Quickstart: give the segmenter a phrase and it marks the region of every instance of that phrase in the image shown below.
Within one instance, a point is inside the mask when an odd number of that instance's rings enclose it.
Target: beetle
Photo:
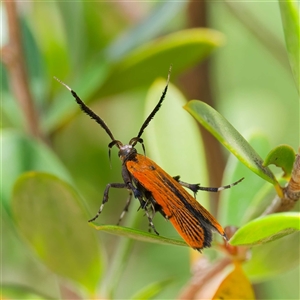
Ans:
[[[124,144],[115,138],[103,119],[90,109],[71,88],[57,78],[56,79],[69,90],[82,110],[102,127],[110,137],[111,141],[108,145],[109,151],[109,159],[111,156],[111,148],[115,146],[119,149],[118,155],[122,163],[122,173],[123,183],[108,183],[105,189],[101,205],[96,215],[89,222],[96,220],[101,213],[106,202],[108,201],[110,188],[123,188],[129,190],[129,196],[127,200],[126,205],[119,219],[118,226],[121,221],[131,202],[133,196],[139,200],[140,206],[145,212],[148,219],[150,228],[158,235],[158,233],[153,223],[153,217],[157,211],[165,218],[170,221],[177,231],[189,246],[198,251],[206,247],[210,247],[212,240],[212,231],[219,233],[226,241],[227,239],[224,230],[218,222],[196,199],[196,193],[200,190],[213,192],[217,192],[231,187],[241,182],[243,178],[229,185],[218,187],[203,187],[198,184],[191,184],[181,181],[179,176],[172,177],[167,173],[153,161],[145,155],[145,148],[142,136],[144,131],[160,108],[165,98],[168,88],[170,77],[171,67],[168,74],[167,82],[159,101],[142,125],[136,137],[133,137],[128,144]],[[144,155],[138,153],[135,147],[139,142],[144,150]],[[194,193],[194,197],[189,194],[185,188],[189,189]]]

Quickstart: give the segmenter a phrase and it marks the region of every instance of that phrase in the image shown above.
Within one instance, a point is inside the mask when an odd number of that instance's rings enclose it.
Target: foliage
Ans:
[[[144,299],[177,297],[180,289],[189,279],[189,250],[168,223],[157,216],[154,221],[161,235],[157,236],[147,232],[147,223],[141,211],[136,212],[139,203],[133,203],[122,226],[88,224],[87,220],[96,213],[102,199],[102,192],[107,183],[120,181],[120,165],[113,150],[111,171],[107,155],[108,138],[100,128],[79,111],[68,91],[51,78],[55,76],[66,82],[102,117],[108,122],[112,132],[124,142],[136,134],[142,122],[157,102],[165,84],[168,68],[173,63],[172,82],[165,103],[143,136],[147,154],[173,176],[179,175],[187,182],[201,181],[202,186],[208,183],[208,172],[204,149],[205,142],[198,132],[197,124],[187,111],[234,155],[229,156],[223,179],[225,185],[245,176],[244,182],[221,194],[218,215],[220,224],[238,226],[226,247],[215,238],[214,249],[203,253],[222,260],[223,256],[233,269],[225,274],[215,291],[215,297],[236,297],[253,298],[253,290],[250,283],[275,282],[278,275],[299,265],[299,211],[263,215],[275,197],[283,198],[283,187],[291,178],[298,135],[290,126],[297,114],[294,103],[283,95],[278,97],[277,106],[268,90],[286,88],[291,99],[295,95],[289,71],[278,65],[271,76],[272,85],[258,88],[262,81],[255,78],[256,74],[264,71],[271,63],[255,64],[258,70],[251,71],[253,62],[237,48],[227,61],[226,52],[233,44],[229,38],[226,47],[215,52],[225,42],[225,35],[216,30],[200,28],[182,29],[187,21],[182,14],[188,4],[184,2],[169,2],[153,4],[137,4],[137,8],[143,16],[135,28],[123,12],[121,4],[81,2],[71,3],[61,2],[42,3],[34,2],[21,14],[22,34],[30,90],[39,116],[42,138],[34,138],[24,129],[26,121],[22,109],[11,92],[11,73],[3,68],[2,89],[2,102],[1,163],[3,172],[1,189],[3,229],[3,294],[7,299],[26,298],[46,299],[71,298],[73,294],[83,299],[96,297]],[[210,56],[215,59],[212,80],[214,86],[217,110],[199,100],[188,101],[180,90],[180,76]],[[297,86],[299,82],[298,66],[299,40],[298,14],[292,1],[280,2],[280,10],[289,59]],[[115,224],[125,204],[123,191],[111,191],[110,198],[99,220],[101,224]],[[210,4],[213,16],[219,15],[221,5]],[[208,194],[201,194],[201,203],[209,207]],[[237,28],[236,19],[227,15],[232,28]],[[251,94],[254,85],[261,93]],[[237,283],[245,289],[232,289]],[[292,144],[269,147],[269,144]],[[272,164],[284,170],[279,172]],[[291,280],[290,290],[295,290]],[[259,51],[256,45],[253,52]],[[239,58],[244,64],[241,68]]]

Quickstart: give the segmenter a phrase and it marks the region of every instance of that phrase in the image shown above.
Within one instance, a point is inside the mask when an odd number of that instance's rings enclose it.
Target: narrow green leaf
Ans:
[[[176,32],[152,41],[138,48],[130,53],[121,61],[116,64],[114,69],[103,85],[99,87],[98,94],[104,96],[119,93],[124,91],[151,83],[156,78],[160,76],[165,76],[170,65],[173,64],[172,76],[174,77],[193,65],[197,62],[198,63],[208,56],[214,49],[222,45],[224,38],[221,33],[210,29],[196,28]]]
[[[90,229],[87,223],[87,218],[80,200],[73,188],[56,177],[43,173],[30,172],[21,176],[15,184],[12,202],[13,215],[18,229],[22,236],[27,240],[31,247],[40,259],[54,272],[75,281],[85,287],[89,292],[94,293],[96,289],[102,270],[99,253],[100,251],[96,236],[94,231]]]
[[[197,62],[198,63],[204,59],[216,48],[222,45],[224,38],[222,34],[214,30],[197,28],[185,30],[167,35],[137,48],[122,59],[114,64],[109,64],[106,58],[102,54],[94,58],[88,66],[77,83],[66,83],[77,92],[86,103],[95,95],[99,98],[117,94],[135,88],[151,84],[155,78],[161,76],[166,77],[170,64],[174,64],[172,75],[173,78]],[[66,93],[56,98],[45,121],[43,126],[48,130],[54,130],[61,126],[72,117],[78,109],[70,99],[71,96]],[[147,69],[147,72],[142,71]],[[56,76],[58,74],[52,73]]]
[[[91,224],[95,229],[108,233],[119,236],[121,236],[133,239],[144,242],[149,242],[158,244],[167,245],[188,246],[184,241],[175,239],[172,239],[160,236],[146,232],[126,227],[119,226],[115,225],[102,225],[98,226],[98,225]]]
[[[107,57],[110,61],[114,61],[119,60],[123,57],[130,51],[135,48],[147,42],[152,38],[156,37],[161,33],[161,29],[166,27],[170,21],[177,15],[185,9],[187,2],[178,2],[169,1],[160,3],[160,5],[154,6],[154,8],[146,18],[141,20],[141,22],[133,27],[128,31],[123,33],[105,49],[105,53]]]
[[[251,221],[239,229],[230,240],[230,244],[237,246],[238,245],[245,245],[249,246],[258,245],[270,242],[300,230],[300,213],[290,212],[288,213],[279,213],[261,217]]]
[[[293,166],[295,159],[295,152],[293,148],[287,145],[280,145],[270,151],[265,160],[263,164],[265,166],[272,164],[276,165],[278,167],[282,168],[284,172],[283,177],[285,178],[289,178],[291,174]]]
[[[152,299],[156,296],[172,282],[172,279],[166,279],[168,280],[164,280],[152,283],[145,287],[141,290],[137,292],[134,296],[131,297],[132,300],[137,300],[144,299],[144,300],[148,299]]]
[[[263,160],[236,129],[221,115],[211,107],[205,103],[197,100],[191,100],[184,108],[202,125],[209,131],[232,153],[245,165],[251,170],[258,175],[276,186],[277,182],[273,174],[269,168],[263,166]]]
[[[290,0],[286,0],[284,1],[278,1],[281,13],[283,28],[285,36],[285,40],[288,53],[289,60],[296,84],[299,93],[300,91],[299,66],[299,50],[300,52],[299,45],[300,40],[299,11],[299,2]]]

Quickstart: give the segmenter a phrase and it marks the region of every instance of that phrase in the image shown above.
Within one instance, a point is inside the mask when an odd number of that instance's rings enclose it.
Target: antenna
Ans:
[[[99,124],[106,132],[114,143],[112,144],[115,145],[119,145],[120,142],[115,139],[112,133],[104,121],[94,112],[87,106],[84,103],[76,93],[75,91],[74,91],[67,85],[56,77],[53,78],[55,79],[69,90],[73,96],[83,112],[84,112]]]
[[[172,64],[169,69],[167,81],[166,85],[164,89],[161,97],[159,101],[153,110],[147,118],[142,125],[138,134],[133,144],[132,144],[133,146],[138,142],[140,141],[140,137],[141,137],[145,129],[153,118],[160,108],[167,92],[168,87],[171,73],[172,68]]]

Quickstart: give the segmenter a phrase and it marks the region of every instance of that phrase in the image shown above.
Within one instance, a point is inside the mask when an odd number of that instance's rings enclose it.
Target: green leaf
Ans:
[[[187,4],[187,2],[177,2],[169,1],[167,2],[163,2],[159,5],[153,7],[155,8],[149,13],[150,14],[145,16],[146,18],[141,20],[141,22],[137,24],[128,31],[123,33],[105,49],[105,53],[107,57],[110,61],[114,61],[119,60],[125,56],[128,52],[137,47],[149,41],[149,39],[153,38],[161,34],[161,29],[166,27],[172,19],[182,12]]]
[[[244,263],[243,267],[247,275],[252,282],[259,282],[268,280],[284,273],[294,268],[299,265],[300,261],[299,250],[299,243],[300,233],[296,231],[295,233],[285,236],[272,242],[261,245],[256,246],[251,249],[251,259]]]
[[[284,172],[283,177],[288,179],[290,177],[295,159],[295,152],[293,148],[287,145],[280,145],[270,151],[265,160],[263,164],[265,166],[269,166],[267,165],[273,164],[277,166],[282,168]]]
[[[188,246],[184,241],[175,239],[172,239],[156,235],[146,232],[130,228],[114,225],[103,225],[99,226],[97,225],[91,224],[94,228],[100,231],[101,231],[115,235],[129,238],[144,242],[149,242],[158,244],[167,245]]]
[[[80,79],[77,83],[66,82],[72,89],[76,91],[83,101],[87,103],[97,95],[97,98],[101,97],[105,97],[128,91],[128,90],[151,84],[155,78],[162,76],[166,77],[170,65],[174,63],[172,77],[175,77],[183,71],[197,62],[198,63],[207,57],[215,48],[220,46],[223,42],[223,35],[216,31],[208,29],[189,29],[167,35],[144,45],[131,52],[125,57],[121,61],[117,61],[114,65],[108,63],[107,58],[103,57],[103,54],[94,57],[91,63],[87,66]],[[56,98],[52,107],[43,126],[48,130],[54,130],[60,127],[74,115],[78,108],[71,99],[71,94],[66,92]]]
[[[289,60],[296,84],[299,93],[300,91],[299,66],[299,44],[300,40],[299,35],[300,35],[299,18],[299,10],[298,1],[287,0],[285,1],[279,1],[279,5],[281,13],[282,23],[285,36],[285,40],[288,53]]]
[[[10,201],[13,185],[18,176],[27,171],[33,170],[40,171],[44,171],[58,176],[71,183],[72,180],[68,172],[53,152],[48,147],[34,139],[27,137],[27,136],[12,130],[2,130],[0,137],[0,142],[2,146],[2,154],[0,159],[3,170],[5,170],[5,176],[2,177],[2,186],[0,190],[0,196],[7,210],[10,211]]]
[[[15,184],[12,202],[13,215],[18,229],[21,234],[27,241],[39,258],[54,272],[77,282],[86,288],[89,292],[94,293],[102,271],[99,253],[100,250],[95,232],[89,228],[86,215],[80,200],[73,188],[56,177],[42,173],[30,172],[21,176]]]
[[[123,92],[141,86],[149,84],[156,78],[161,76],[165,77],[170,65],[173,64],[172,76],[175,77],[183,71],[207,57],[214,49],[222,45],[224,38],[222,34],[210,29],[196,28],[176,32],[152,41],[138,48],[130,53],[121,61],[116,64],[112,72],[103,85],[99,86],[98,95],[105,96]]]
[[[258,245],[270,242],[300,230],[300,213],[288,212],[290,213],[279,213],[261,217],[251,221],[239,229],[230,240],[230,244],[235,246],[240,245],[249,246]]]
[[[166,288],[166,286],[172,282],[172,279],[166,279],[168,280],[164,280],[152,283],[145,287],[141,290],[137,292],[134,296],[131,297],[132,300],[137,300],[144,299],[144,300],[148,299],[152,299],[159,294],[162,290]]]
[[[258,175],[269,182],[275,185],[278,184],[273,174],[269,168],[263,166],[263,160],[236,129],[221,115],[211,107],[205,103],[197,100],[191,100],[184,108],[202,125],[209,131],[232,153],[245,165],[251,170]]]
[[[1,286],[2,290],[2,296],[6,295],[6,299],[25,299],[27,294],[29,295],[33,293],[36,295],[42,295],[47,299],[55,298],[56,300],[59,296],[59,290],[57,287],[57,276],[50,272],[49,269],[44,266],[42,262],[32,255],[32,251],[24,240],[20,238],[19,232],[16,229],[11,217],[7,212],[4,208],[1,212],[1,254],[4,259],[1,264],[1,269],[2,275],[1,282],[9,286]],[[19,289],[15,286],[17,285],[21,288]]]

